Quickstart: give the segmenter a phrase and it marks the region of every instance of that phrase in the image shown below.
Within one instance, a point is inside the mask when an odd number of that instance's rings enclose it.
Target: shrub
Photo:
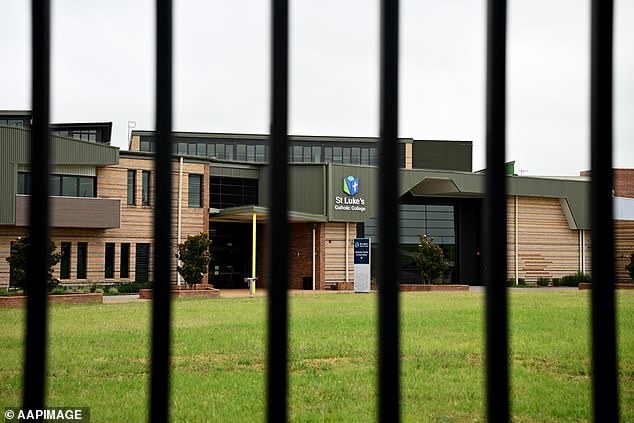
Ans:
[[[563,286],[578,287],[579,283],[591,283],[591,277],[585,273],[579,272],[575,274],[562,277],[559,282],[559,286]]]
[[[420,272],[423,282],[429,284],[435,279],[443,275],[448,269],[448,265],[444,258],[443,250],[433,242],[433,238],[420,233],[419,235],[420,244],[418,245],[418,249],[414,256],[414,260]]]
[[[27,255],[27,252],[30,247],[30,239],[28,235],[27,236],[19,237],[13,242],[14,253],[5,259],[10,264],[10,287],[17,288],[26,289],[26,280],[27,270],[30,266]],[[62,252],[55,253],[56,247],[55,243],[49,239],[48,250],[48,268],[47,285],[48,291],[52,293],[53,289],[59,285],[59,280],[53,277],[53,267],[62,259]]]
[[[152,282],[125,282],[123,283],[118,283],[113,286],[115,287],[120,294],[127,294],[138,293],[140,289],[148,289],[152,288]]]
[[[95,283],[93,283],[90,287],[90,292],[92,293],[96,292],[97,288],[97,284]]]
[[[630,261],[625,267],[626,271],[628,271],[630,278],[634,280],[634,253],[632,253],[630,257]]]
[[[507,286],[510,287],[522,287],[526,286],[525,279],[523,278],[518,278],[517,282],[519,282],[516,284],[515,278],[508,278],[507,281]]]
[[[60,286],[56,286],[50,290],[50,293],[53,295],[65,294],[66,293],[66,289],[64,287]]]
[[[537,283],[538,286],[548,286],[551,281],[551,279],[549,278],[538,278]]]
[[[206,233],[201,233],[197,235],[190,235],[185,242],[178,245],[178,252],[176,256],[180,262],[176,269],[188,285],[194,285],[199,283],[206,272],[211,259],[211,255],[209,249],[212,242],[208,237]]]
[[[552,280],[552,284],[554,287],[559,286],[560,286],[561,279],[559,278],[553,278]]]
[[[101,288],[96,288],[95,291],[92,292],[97,293],[102,293],[103,295],[104,291],[102,288]]]
[[[110,293],[108,294],[114,295],[119,294],[119,292],[117,288],[113,287],[111,287],[108,292]]]

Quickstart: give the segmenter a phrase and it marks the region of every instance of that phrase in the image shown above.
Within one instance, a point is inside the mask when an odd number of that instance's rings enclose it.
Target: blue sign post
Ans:
[[[371,292],[371,248],[370,250],[371,242],[371,238],[354,238],[354,292]]]

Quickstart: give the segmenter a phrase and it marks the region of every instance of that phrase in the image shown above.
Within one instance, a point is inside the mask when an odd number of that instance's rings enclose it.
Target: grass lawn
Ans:
[[[266,298],[242,299],[179,300],[174,303],[172,405],[172,421],[264,421],[265,322]],[[119,304],[51,306],[47,404],[59,406],[90,406],[92,422],[147,421],[148,364],[150,303],[139,302]],[[291,297],[290,414],[292,421],[376,421],[376,295],[332,294]],[[483,421],[483,294],[476,292],[450,293],[408,293],[402,295],[402,412],[404,421]],[[526,290],[511,292],[512,412],[517,422],[591,421],[589,338],[589,291]],[[0,309],[0,408],[20,405],[24,312],[21,308]],[[621,420],[634,422],[634,292],[618,292]]]

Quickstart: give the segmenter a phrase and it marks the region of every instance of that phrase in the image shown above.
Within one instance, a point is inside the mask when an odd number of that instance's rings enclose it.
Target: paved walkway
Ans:
[[[354,293],[351,291],[324,290],[288,290],[289,295],[323,295],[346,294]],[[138,294],[125,295],[103,296],[103,303],[117,303],[141,301],[150,301],[148,300],[140,300]],[[249,298],[249,289],[222,289],[220,292],[220,298]],[[541,291],[546,290],[551,291],[578,291],[577,287],[545,287],[523,288],[514,288],[512,287],[508,290],[517,291]],[[256,290],[256,297],[266,297],[269,291],[263,287]],[[483,292],[486,288],[483,286],[469,286],[469,292]]]
[[[104,295],[103,298],[103,303],[119,303],[126,302],[143,301],[147,301],[145,300],[139,300],[139,294],[130,294],[128,295]]]

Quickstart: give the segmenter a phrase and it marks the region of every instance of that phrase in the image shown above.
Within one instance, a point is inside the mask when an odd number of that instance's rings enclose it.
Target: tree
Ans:
[[[625,268],[628,272],[630,276],[630,278],[634,280],[634,253],[631,255],[629,264],[626,265]]]
[[[433,242],[433,238],[427,236],[423,234],[418,234],[420,243],[414,257],[415,262],[420,271],[423,282],[429,284],[435,279],[439,277],[448,270],[448,265],[444,258],[443,250]]]
[[[26,289],[27,268],[30,266],[27,255],[31,244],[29,236],[18,237],[12,244],[12,254],[6,258],[10,266],[10,287],[22,289]],[[53,277],[53,268],[62,259],[63,252],[54,253],[57,247],[53,241],[49,240],[48,249],[48,265],[47,288],[49,292],[59,285],[59,280]]]
[[[184,279],[186,284],[193,285],[200,283],[203,275],[207,272],[208,266],[211,260],[211,255],[209,250],[212,242],[206,233],[201,233],[197,235],[190,235],[185,242],[178,245],[178,252],[176,256],[180,263],[177,267],[177,270]]]

